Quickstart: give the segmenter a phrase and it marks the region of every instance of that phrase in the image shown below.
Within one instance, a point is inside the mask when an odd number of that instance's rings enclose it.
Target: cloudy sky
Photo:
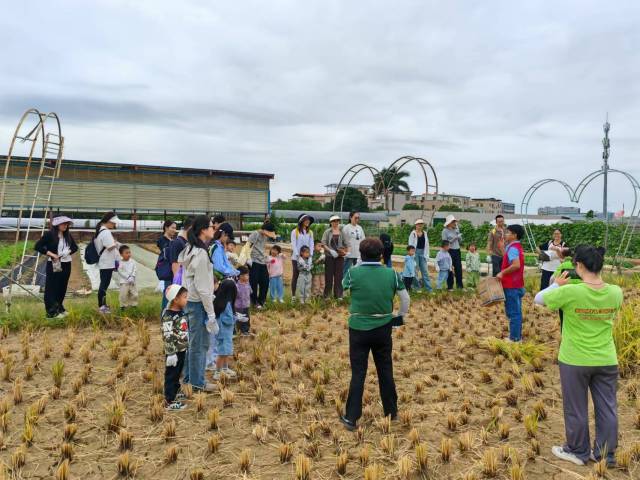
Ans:
[[[573,183],[600,166],[602,125],[607,111],[611,122],[611,165],[640,177],[638,157],[640,112],[640,3],[634,1],[607,2],[586,0],[561,2],[466,1],[462,2],[400,1],[158,1],[6,1],[0,16],[0,152],[5,153],[17,119],[28,106],[58,113],[63,121],[67,158],[269,172],[276,174],[271,197],[289,197],[292,193],[323,191],[323,185],[338,180],[351,163],[365,162],[381,168],[404,154],[428,158],[437,170],[441,191],[478,196],[496,196],[518,204],[529,184],[551,175]],[[613,178],[611,210],[630,206],[631,188]],[[567,204],[566,196],[552,187],[542,190],[534,204]],[[582,206],[598,209],[600,183],[588,192]],[[413,167],[411,185],[417,192],[425,189]],[[368,184],[366,175],[356,180]]]

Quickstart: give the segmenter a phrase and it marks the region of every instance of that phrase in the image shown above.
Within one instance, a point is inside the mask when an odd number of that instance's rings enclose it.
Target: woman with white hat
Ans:
[[[344,234],[340,224],[340,216],[334,215],[329,218],[330,227],[323,233],[322,240],[322,244],[325,251],[325,287],[324,294],[325,298],[329,297],[332,291],[336,299],[342,299],[343,295],[343,289],[342,285],[345,256],[348,250],[349,238]]]
[[[78,249],[76,243],[71,235],[69,230],[73,221],[67,216],[57,216],[51,220],[51,229],[44,233],[40,240],[35,244],[35,250],[41,254],[47,256],[44,300],[47,317],[63,318],[68,314],[63,305],[66,294],[71,271],[71,257]]]
[[[429,240],[427,234],[424,230],[425,223],[423,219],[417,219],[414,223],[415,229],[410,233],[408,243],[409,246],[413,246],[416,250],[415,254],[417,270],[421,271],[421,283],[423,288],[430,292],[432,291],[428,269],[428,265],[430,250]]]
[[[444,227],[442,234],[442,240],[448,241],[450,246],[449,252],[452,260],[453,267],[455,274],[456,287],[459,289],[463,289],[463,284],[462,261],[460,247],[462,236],[458,226],[458,220],[452,215],[448,215],[445,220]],[[450,274],[447,280],[447,285],[449,290],[453,289],[454,274]]]
[[[300,250],[303,246],[307,246],[312,253],[314,250],[314,243],[313,232],[310,228],[311,224],[314,223],[314,217],[307,214],[301,214],[298,218],[297,226],[291,232],[291,242],[292,254],[291,258],[292,264],[292,281],[291,285],[292,293],[292,298],[295,298],[296,292],[297,281],[299,273],[298,268],[298,262]]]
[[[98,301],[100,313],[107,314],[111,313],[109,308],[106,303],[107,290],[111,282],[113,273],[116,269],[116,264],[119,258],[118,248],[119,244],[112,235],[111,230],[115,229],[120,220],[113,211],[105,213],[96,227],[96,233],[94,239],[95,248],[99,255],[98,266],[100,273],[100,282],[98,292]]]

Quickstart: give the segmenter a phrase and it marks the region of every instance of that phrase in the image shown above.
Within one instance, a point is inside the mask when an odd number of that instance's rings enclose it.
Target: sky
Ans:
[[[640,178],[638,158],[640,111],[640,3],[635,1],[606,2],[586,0],[561,2],[465,1],[224,1],[29,1],[0,0],[0,153],[5,153],[21,112],[30,107],[59,113],[66,142],[65,157],[72,159],[266,172],[275,174],[271,199],[288,198],[295,192],[323,192],[325,184],[336,182],[352,164],[365,163],[381,169],[405,154],[428,159],[438,174],[439,191],[479,197],[498,197],[519,206],[525,191],[538,179],[553,177],[573,184],[602,165],[602,125],[608,112],[611,127],[611,166]],[[630,209],[634,194],[623,176],[611,176],[610,210]],[[538,192],[530,207],[569,204],[565,192],[549,185]],[[582,197],[580,208],[601,210],[601,184],[598,180]],[[413,191],[424,192],[424,182],[417,166],[408,169]],[[371,179],[362,173],[354,182],[368,184]]]

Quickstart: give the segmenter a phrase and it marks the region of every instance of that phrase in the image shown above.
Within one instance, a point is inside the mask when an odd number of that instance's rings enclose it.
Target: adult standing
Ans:
[[[51,220],[51,229],[44,233],[40,240],[35,244],[35,250],[41,254],[47,256],[44,296],[45,309],[47,317],[63,318],[68,314],[63,305],[67,290],[71,269],[71,255],[77,252],[78,248],[69,230],[72,225],[72,220],[65,216],[57,216]]]
[[[360,212],[352,211],[349,215],[349,223],[343,227],[343,231],[349,242],[348,252],[345,258],[344,271],[345,274],[351,267],[356,265],[360,259],[360,243],[365,239],[365,233],[363,229],[359,224],[360,220]]]
[[[546,259],[541,262],[541,277],[540,290],[544,290],[548,287],[552,276],[562,262],[561,253],[566,246],[562,239],[562,232],[558,229],[554,229],[552,239],[538,246],[538,252]]]
[[[168,302],[165,293],[166,288],[172,283],[173,275],[171,267],[171,262],[169,256],[169,248],[171,241],[175,238],[177,231],[177,225],[175,221],[171,220],[166,220],[163,224],[163,232],[157,241],[156,244],[159,249],[159,253],[155,270],[158,278],[161,284],[162,297],[161,306],[161,310],[163,312]]]
[[[292,264],[292,284],[291,282],[292,297],[295,298],[297,284],[297,280],[299,275],[298,266],[298,260],[300,256],[300,248],[307,246],[312,253],[314,250],[314,242],[313,233],[310,229],[311,224],[314,222],[314,217],[306,214],[301,214],[298,218],[297,226],[291,231],[291,242],[292,254],[291,258]]]
[[[171,262],[172,278],[172,283],[183,285],[182,281],[181,266],[178,260],[180,254],[188,244],[188,240],[187,239],[189,230],[191,229],[195,218],[194,216],[188,216],[183,219],[180,231],[176,237],[170,242],[168,254],[169,254],[169,261]]]
[[[536,295],[535,302],[555,310],[560,308],[564,313],[564,324],[558,358],[563,402],[566,442],[563,446],[553,446],[552,453],[557,457],[579,465],[585,465],[591,457],[598,461],[605,455],[608,464],[614,464],[618,438],[617,400],[616,396],[618,375],[616,346],[613,337],[613,326],[623,301],[623,293],[619,286],[606,284],[600,276],[604,261],[604,249],[586,245],[576,247],[573,259],[577,275],[582,279],[582,283],[569,284],[569,274],[565,272],[555,279],[555,283]],[[595,416],[595,440],[592,451],[590,443],[588,405],[588,391],[591,392]]]
[[[216,334],[218,327],[213,303],[214,291],[213,266],[208,253],[208,247],[213,237],[213,224],[207,215],[197,215],[188,233],[188,244],[179,255],[178,261],[182,264],[183,272],[182,285],[188,290],[188,301],[185,310],[188,316],[189,342],[185,372],[185,382],[191,384],[194,390],[209,392],[214,391],[214,385],[205,381],[206,355],[209,347],[210,339],[210,334]]]
[[[269,285],[269,276],[267,267],[268,257],[268,251],[266,248],[267,239],[274,240],[276,236],[275,228],[270,221],[265,221],[259,230],[255,231],[249,236],[248,241],[251,247],[250,257],[247,263],[250,265],[250,285],[252,290],[251,297],[252,304],[261,309],[265,304]]]
[[[415,255],[417,271],[419,269],[421,276],[421,287],[430,292],[432,291],[428,269],[428,264],[430,252],[430,247],[427,233],[424,229],[425,223],[423,219],[417,219],[414,223],[414,230],[410,233],[408,243],[409,246],[413,246],[416,250]]]
[[[487,250],[491,258],[492,270],[492,276],[494,277],[501,271],[502,261],[505,251],[505,221],[504,216],[499,214],[495,218],[495,227],[491,229],[488,234],[487,245]]]
[[[327,299],[332,293],[336,299],[342,299],[343,295],[343,289],[342,285],[345,257],[348,250],[349,240],[340,225],[340,216],[334,215],[329,218],[330,227],[324,231],[321,241],[325,252],[325,286],[324,295]]]
[[[372,353],[378,376],[380,394],[382,401],[384,415],[394,419],[397,415],[397,395],[393,375],[392,352],[392,320],[394,320],[393,303],[395,295],[399,295],[401,303],[398,315],[401,324],[403,318],[408,312],[410,299],[402,280],[395,270],[387,268],[380,263],[384,247],[378,238],[367,238],[360,243],[361,265],[351,269],[344,275],[343,286],[351,291],[351,299],[349,323],[349,352],[351,368],[351,378],[345,414],[339,418],[347,430],[355,430],[362,413],[362,399],[368,363],[369,351]]]
[[[107,290],[111,282],[112,276],[116,268],[116,263],[119,258],[119,254],[118,250],[119,244],[113,237],[112,230],[115,229],[120,220],[115,213],[111,211],[104,214],[97,225],[94,240],[95,248],[99,255],[98,266],[100,274],[100,280],[98,292],[98,301],[100,313],[107,314],[111,313],[109,308],[106,302]]]
[[[463,289],[463,283],[462,260],[460,247],[462,239],[462,235],[459,229],[458,220],[452,215],[447,215],[442,233],[442,240],[448,241],[450,247],[449,251],[452,261],[454,272],[449,274],[447,281],[447,285],[449,290],[453,289],[454,277],[457,289]]]
[[[234,237],[233,228],[230,224],[225,222],[219,225],[213,236],[214,242],[212,248],[211,259],[213,263],[214,273],[219,280],[228,277],[235,277],[239,275],[239,271],[232,266],[226,254],[225,247],[227,241],[233,241]]]

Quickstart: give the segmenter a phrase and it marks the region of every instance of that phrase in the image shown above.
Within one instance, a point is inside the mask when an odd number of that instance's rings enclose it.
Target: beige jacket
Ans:
[[[213,265],[209,257],[207,250],[189,245],[182,250],[178,258],[178,262],[182,265],[183,269],[182,285],[188,290],[188,301],[195,302],[201,302],[209,317],[215,315],[213,304],[214,297],[214,284]]]

